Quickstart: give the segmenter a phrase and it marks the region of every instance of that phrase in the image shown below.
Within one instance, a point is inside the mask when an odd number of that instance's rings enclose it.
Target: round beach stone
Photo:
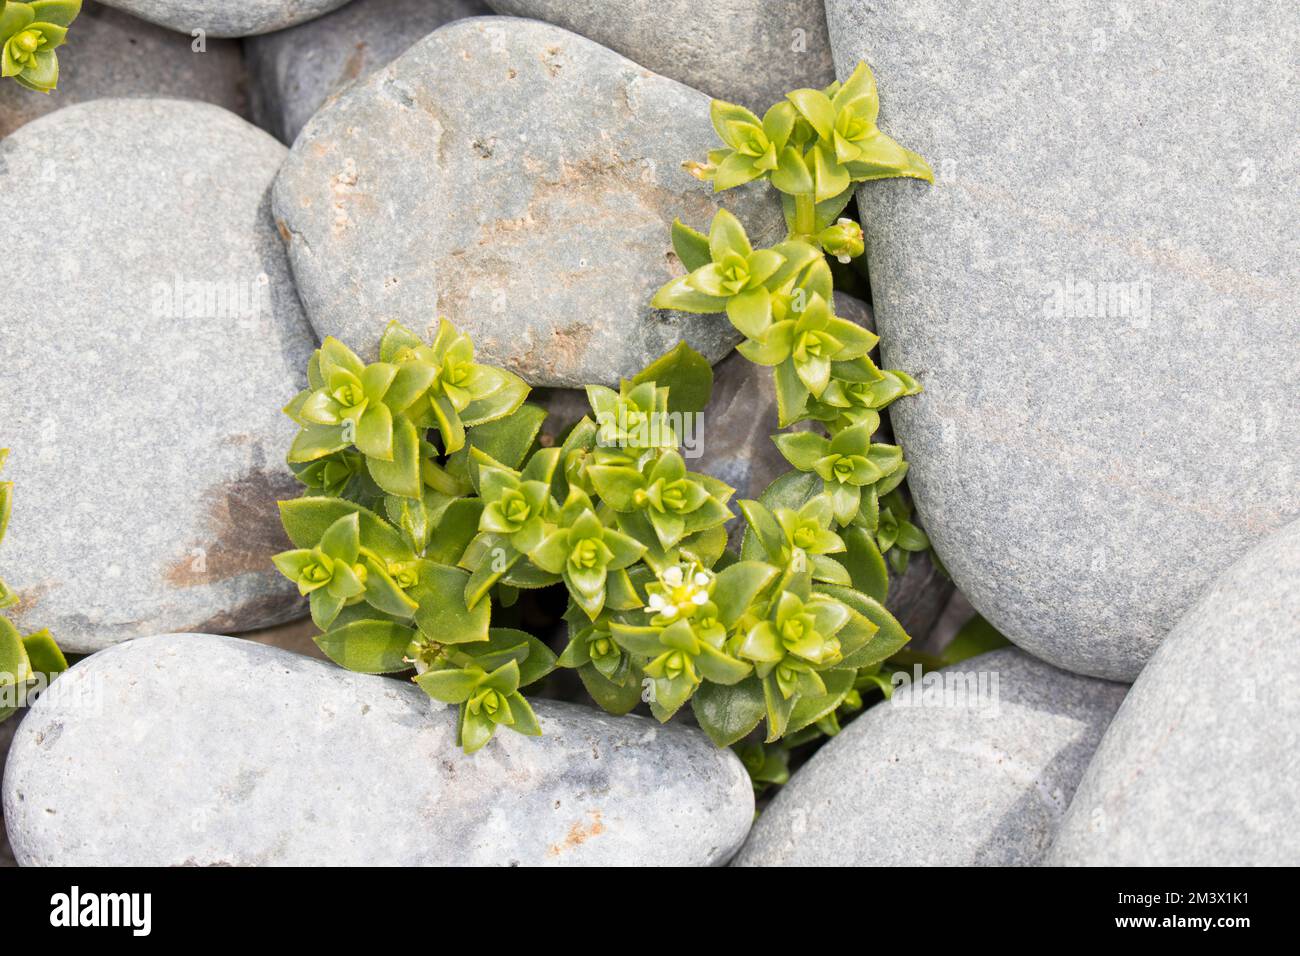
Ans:
[[[276,573],[269,557],[289,546],[280,529],[276,501],[301,492],[283,461],[296,427],[279,409],[302,387],[314,340],[297,300],[265,195],[286,149],[261,131],[219,107],[191,102],[135,99],[93,101],[35,120],[0,142],[0,188],[24,213],[0,217],[0,286],[8,291],[0,317],[0,399],[4,445],[12,449],[4,476],[15,483],[12,522],[0,552],[0,570],[21,601],[11,614],[25,632],[49,627],[67,652],[87,652],[162,629],[242,630],[268,626],[302,612],[295,587]]]
[[[289,29],[249,38],[244,44],[252,81],[250,94],[255,121],[286,143],[292,143],[308,120],[328,98],[390,62],[413,43],[449,21],[491,12],[480,0],[354,0],[330,14]]]
[[[682,270],[671,250],[670,225],[674,217],[706,230],[720,202],[737,213],[757,245],[778,241],[786,230],[772,190],[746,186],[717,196],[681,169],[683,160],[702,159],[715,144],[707,97],[565,30],[535,21],[490,17],[459,21],[434,32],[394,61],[329,102],[303,129],[275,184],[274,207],[308,316],[320,336],[333,335],[372,356],[390,319],[426,333],[444,316],[475,339],[481,360],[507,366],[535,385],[617,384],[684,339],[715,363],[739,340],[726,318],[653,310],[648,304],[659,287]]]
[[[240,37],[284,29],[322,15],[345,4],[349,0],[103,0],[107,4],[129,12],[138,17],[187,34],[200,30],[214,37]]]
[[[885,364],[915,374],[926,390],[890,410],[922,521],[959,588],[1000,631],[1033,654],[1080,673],[1130,681],[1207,583],[1270,531],[1300,514],[1300,417],[1293,412],[1300,389],[1300,287],[1294,225],[1300,217],[1294,121],[1294,52],[1300,45],[1300,20],[1288,4],[1259,4],[1248,17],[1225,3],[1083,0],[1060,7],[1016,0],[986,8],[935,0],[827,0],[828,25],[841,76],[866,58],[879,79],[881,129],[932,161],[936,185],[903,181],[864,184],[858,192]]]
[[[789,91],[803,87],[822,88],[835,80],[822,0],[781,0],[777,2],[750,0],[715,0],[706,4],[689,0],[555,0],[488,0],[496,12],[542,20],[579,33],[647,67],[718,98],[743,104],[761,114]]]
[[[1048,861],[1055,864],[1121,866],[1294,866],[1300,863],[1300,833],[1294,823],[1300,798],[1300,522],[1294,522],[1261,543],[1218,577],[1166,638],[1139,677],[1100,744],[1058,834]]]
[[[87,0],[69,32],[69,44],[59,51],[60,76],[57,91],[49,96],[38,95],[12,82],[0,83],[0,138],[28,122],[68,105],[108,97],[160,96],[211,102],[244,116],[247,111],[244,68],[239,46],[235,41],[208,40],[202,53],[194,51],[191,39],[104,5]]]
[[[611,717],[577,705],[535,701],[544,736],[533,739],[502,729],[484,749],[468,757],[455,746],[455,712],[433,702],[409,681],[364,675],[236,638],[183,633],[136,640],[93,656],[59,678],[31,710],[16,734],[3,784],[3,803],[13,849],[20,864],[106,865],[699,865],[724,863],[747,834],[754,808],[751,784],[738,759],[728,749],[716,749],[699,730],[637,717]]]
[[[1041,861],[1104,729],[1122,700],[1126,686],[1062,672],[1012,647],[983,654],[896,689],[892,700],[875,706],[853,721],[799,769],[762,814],[736,860],[737,865],[828,866],[1031,865]]]

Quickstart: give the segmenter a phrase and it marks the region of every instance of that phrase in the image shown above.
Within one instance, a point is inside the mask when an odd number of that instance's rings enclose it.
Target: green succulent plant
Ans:
[[[840,525],[846,525],[858,518],[864,506],[870,510],[874,497],[868,496],[864,502],[864,487],[874,494],[881,482],[886,481],[903,466],[902,450],[898,446],[873,443],[871,437],[873,429],[868,424],[857,424],[829,438],[810,432],[785,433],[774,436],[774,441],[784,457],[798,470],[815,473],[824,482],[824,489],[830,498],[835,518]]]
[[[640,558],[646,547],[631,537],[605,524],[597,515],[591,499],[582,491],[574,489],[558,515],[558,524],[528,555],[529,560],[544,571],[561,576],[573,600],[593,619],[597,618],[611,595],[620,604],[637,601],[625,570]]]
[[[910,554],[929,550],[931,546],[928,536],[924,530],[911,522],[912,508],[896,488],[880,499],[879,516],[874,529],[877,545],[882,553],[886,555],[896,573],[901,575],[906,572]]]
[[[654,381],[638,382],[623,382],[619,393],[604,386],[588,386],[586,391],[597,423],[596,444],[603,448],[618,448],[636,451],[657,448],[675,448],[680,441],[668,417],[668,389],[658,387]]]
[[[866,63],[860,62],[847,80],[831,84],[823,90],[803,89],[793,91],[760,118],[742,106],[715,100],[710,108],[713,125],[724,146],[710,152],[706,163],[689,162],[688,167],[697,177],[713,183],[715,191],[727,190],[761,178],[769,180],[774,188],[793,198],[792,232],[811,238],[817,231],[817,205],[835,202],[855,183],[884,178],[908,177],[933,182],[933,173],[926,161],[878,129],[879,98],[874,76]]]
[[[398,618],[410,618],[419,606],[405,591],[419,581],[419,567],[412,561],[389,562],[361,544],[360,513],[354,512],[340,517],[327,528],[316,547],[291,550],[277,555],[274,560],[281,573],[297,583],[300,594],[309,597],[312,618],[318,627],[328,629],[346,606],[364,601],[374,608]]]
[[[553,440],[542,440],[543,410],[527,403],[528,386],[510,373],[476,362],[470,340],[443,321],[430,345],[396,323],[385,332],[377,362],[367,364],[336,340],[325,340],[308,369],[309,386],[285,410],[301,426],[288,457],[307,494],[280,507],[293,548],[275,561],[310,599],[323,651],[341,665],[367,673],[408,673],[431,698],[457,708],[458,740],[468,752],[483,748],[501,726],[531,736],[543,725],[520,691],[559,667],[575,671],[592,700],[610,713],[624,714],[643,704],[664,722],[690,704],[696,723],[720,746],[737,746],[758,788],[787,779],[791,748],[831,734],[875,692],[888,693],[890,666],[909,638],[884,606],[891,568],[928,544],[898,486],[907,471],[901,448],[872,440],[886,405],[921,388],[906,373],[876,368],[874,333],[833,314],[834,279],[828,256],[843,262],[864,252],[863,231],[844,214],[852,183],[893,174],[929,178],[929,167],[875,129],[875,84],[864,65],[842,85],[793,93],[760,118],[738,106],[714,102],[713,122],[725,145],[694,170],[720,190],[765,178],[782,193],[790,235],[770,248],[755,249],[737,217],[719,209],[706,235],[675,221],[671,243],[686,272],[657,291],[654,307],[725,316],[744,338],[739,350],[749,360],[774,369],[780,427],[806,421],[822,429],[773,436],[793,468],[755,499],[737,503],[746,526],[739,554],[726,548],[735,490],[713,476],[691,471],[679,448],[681,416],[703,413],[712,395],[713,369],[684,342],[617,387],[587,386],[591,412]],[[537,637],[493,624],[528,592],[552,589],[564,600],[568,640],[558,657]]]
[[[647,457],[638,468],[635,462],[592,465],[587,471],[592,483],[603,502],[616,512],[619,526],[639,540],[654,534],[651,545],[657,543],[664,550],[672,549],[688,535],[697,534],[726,524],[732,516],[727,504],[734,490],[708,475],[689,473],[681,454],[669,450],[658,457]]]
[[[458,707],[458,739],[467,750],[479,749],[502,726],[530,735],[541,727],[520,690],[557,666],[555,655],[535,638],[492,626],[493,608],[511,603],[519,591],[563,584],[568,594],[570,639],[558,665],[575,669],[598,704],[620,714],[644,700],[663,721],[692,701],[698,722],[721,744],[733,743],[767,715],[770,736],[848,689],[843,678],[821,673],[840,664],[849,651],[814,654],[806,641],[777,662],[761,646],[766,619],[794,629],[781,615],[795,597],[808,607],[829,642],[850,622],[852,652],[878,627],[836,597],[810,591],[829,582],[848,588],[851,576],[827,556],[847,547],[831,528],[832,498],[826,495],[768,515],[782,541],[762,560],[736,560],[724,553],[733,489],[713,477],[689,471],[671,428],[649,428],[655,416],[699,411],[709,400],[713,371],[693,351],[679,346],[619,389],[589,388],[593,414],[572,427],[559,448],[538,445],[541,415],[521,400],[506,416],[468,428],[455,451],[429,440],[443,425],[433,416],[412,420],[422,497],[396,495],[372,469],[373,436],[296,466],[308,494],[280,506],[293,549],[275,557],[276,566],[309,598],[321,648],[339,664],[368,673],[416,672],[415,681],[433,698]],[[337,429],[353,421],[358,435],[374,406],[403,417],[432,381],[424,374],[398,402],[388,404],[407,355],[366,366],[340,344],[328,340],[313,360],[312,386],[287,409],[301,423]],[[719,723],[710,708],[721,692],[741,696],[749,705]],[[752,721],[737,735],[736,713]],[[666,387],[644,376],[652,373],[674,384]],[[758,503],[742,503],[755,516]]]
[[[67,42],[68,29],[81,11],[81,0],[33,0],[27,3],[16,0],[0,0],[0,75],[12,78],[23,87],[37,92],[48,93],[56,89],[59,78],[59,65],[56,50]]]
[[[437,430],[446,452],[454,453],[465,445],[465,427],[499,420],[517,410],[528,394],[528,387],[511,372],[475,363],[471,340],[443,321],[431,345],[424,344],[414,333],[397,323],[390,324],[380,343],[380,361],[367,364],[339,340],[329,337],[315,353],[308,367],[309,388],[299,393],[284,410],[301,427],[288,456],[302,475],[311,464],[328,458],[328,464],[309,475],[323,485],[328,476],[334,483],[360,473],[357,458],[339,454],[352,447],[362,456],[370,479],[383,493],[401,498],[422,499],[426,483],[437,488],[437,480],[422,470],[422,444],[429,429]]]
[[[816,133],[817,139],[804,159],[814,182],[814,201],[821,202],[836,196],[853,183],[885,178],[910,177],[933,182],[933,173],[925,160],[915,153],[902,147],[878,129],[879,98],[874,76],[865,62],[860,62],[847,80],[835,83],[820,91],[808,89],[795,90],[786,97]]]
[[[826,254],[834,257],[842,264],[848,264],[852,259],[862,255],[865,250],[865,240],[861,226],[850,219],[841,217],[818,233],[816,238],[820,247]]]
[[[67,670],[68,662],[47,629],[24,636],[7,617],[0,613],[0,722],[13,715],[33,690],[40,691],[59,674]],[[0,480],[0,544],[4,540],[13,507],[13,482]],[[0,612],[18,604],[18,596],[0,578]],[[0,450],[0,472],[7,461],[9,449]]]
[[[511,658],[490,672],[476,662],[461,667],[451,666],[426,671],[416,678],[416,683],[432,698],[447,703],[460,705],[458,734],[460,743],[466,752],[473,753],[486,744],[499,726],[505,726],[516,732],[530,736],[541,736],[541,728],[531,706],[519,691],[521,680],[519,663]]]

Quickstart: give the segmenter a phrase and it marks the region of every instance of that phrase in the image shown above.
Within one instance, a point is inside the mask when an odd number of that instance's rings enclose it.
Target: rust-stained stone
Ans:
[[[244,43],[252,81],[250,94],[254,120],[286,143],[292,143],[308,120],[329,98],[394,59],[416,41],[450,20],[491,12],[478,0],[353,0],[339,10],[296,27],[251,38]]]
[[[24,632],[48,627],[68,652],[90,652],[139,635],[170,629],[241,630],[271,625],[302,612],[296,589],[276,572],[269,558],[287,546],[274,502],[301,492],[283,462],[295,425],[279,410],[303,384],[314,339],[298,303],[265,197],[285,149],[264,133],[218,106],[173,100],[121,99],[75,105],[29,123],[0,143],[0,195],[40,195],[40,215],[0,217],[0,286],[12,291],[0,313],[2,444],[12,448],[5,476],[15,482],[13,517],[0,557],[6,579],[21,597],[13,616]]]
[[[758,245],[771,243],[785,235],[778,201],[767,186],[746,186],[717,196],[680,167],[716,146],[705,95],[656,74],[575,34],[534,21],[489,17],[458,21],[432,33],[386,67],[329,102],[304,128],[275,184],[274,202],[304,305],[319,335],[335,335],[364,353],[375,354],[380,335],[391,318],[427,333],[441,314],[475,337],[481,359],[510,367],[535,385],[617,384],[684,338],[712,361],[719,361],[739,339],[725,318],[656,311],[648,303],[658,287],[682,270],[671,250],[669,227],[674,217],[706,229],[720,201],[739,215]]]

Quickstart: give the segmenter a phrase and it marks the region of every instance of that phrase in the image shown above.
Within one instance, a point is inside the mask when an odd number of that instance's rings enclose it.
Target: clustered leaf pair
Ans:
[[[53,678],[67,669],[68,663],[50,633],[46,630],[23,636],[7,617],[0,613],[0,722],[13,715],[25,699],[27,691],[34,686],[42,689]],[[0,544],[5,536],[12,510],[13,482],[0,482]],[[0,612],[12,607],[19,601],[17,596],[0,578]],[[2,470],[9,454],[9,449],[0,449],[0,470]]]
[[[287,458],[308,485],[337,494],[360,484],[373,496],[422,500],[426,486],[444,490],[460,487],[455,481],[431,478],[424,464],[436,451],[428,444],[427,433],[436,428],[444,453],[456,453],[465,446],[465,427],[500,420],[518,408],[527,396],[528,386],[511,372],[475,363],[472,342],[448,323],[442,321],[430,346],[397,322],[390,325],[380,343],[380,361],[367,364],[339,340],[328,337],[314,355],[308,368],[309,388],[299,393],[284,411],[301,427]]]
[[[879,425],[879,411],[895,399],[920,389],[905,373],[879,370],[869,356],[879,340],[872,332],[833,313],[833,275],[820,249],[794,236],[768,249],[754,250],[740,222],[727,210],[717,211],[707,237],[678,222],[672,227],[675,253],[689,271],[661,288],[652,302],[656,307],[698,313],[725,312],[732,325],[746,338],[737,349],[753,363],[773,368],[780,427],[811,419],[842,428],[864,420]]]
[[[55,50],[66,43],[68,28],[81,11],[81,0],[32,0],[26,3],[15,0],[0,0],[0,75],[12,78],[27,89],[47,93],[56,89],[59,77],[59,64]]]
[[[910,177],[933,182],[933,173],[925,160],[881,132],[878,127],[879,100],[875,79],[867,64],[861,61],[846,81],[833,83],[823,90],[801,89],[791,92],[759,118],[745,107],[715,99],[710,106],[713,125],[724,146],[709,153],[707,164],[692,164],[690,168],[701,178],[712,181],[717,192],[763,178],[787,196],[806,196],[818,204],[841,197],[853,183],[885,178]]]

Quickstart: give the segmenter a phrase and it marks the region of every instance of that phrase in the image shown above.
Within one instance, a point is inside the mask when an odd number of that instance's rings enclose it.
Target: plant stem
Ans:
[[[802,193],[795,195],[795,233],[802,237],[812,237],[815,231],[816,223],[816,215],[814,198],[811,193]]]

